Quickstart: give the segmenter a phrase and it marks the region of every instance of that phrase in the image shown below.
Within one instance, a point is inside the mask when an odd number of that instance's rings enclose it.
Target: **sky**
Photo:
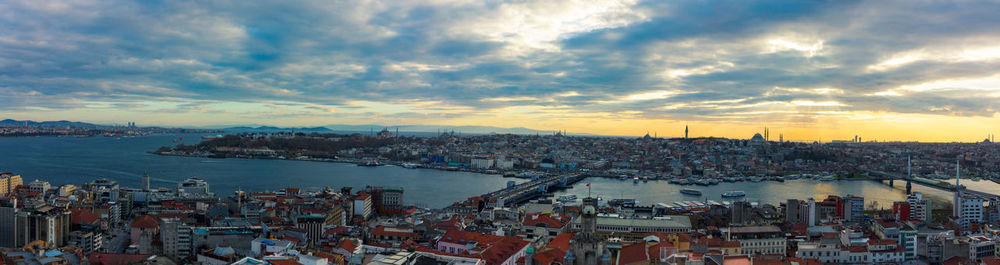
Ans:
[[[89,1],[0,0],[0,118],[121,123],[134,121],[141,125],[192,126],[261,124],[281,126],[318,126],[332,124],[383,124],[476,125],[554,130],[588,134],[682,136],[685,125],[693,136],[748,138],[768,127],[773,139],[826,141],[861,136],[863,140],[980,141],[1000,127],[1000,1],[616,1],[536,0],[322,1]]]

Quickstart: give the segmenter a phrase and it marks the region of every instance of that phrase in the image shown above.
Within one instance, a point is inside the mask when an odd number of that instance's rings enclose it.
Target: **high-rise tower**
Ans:
[[[685,127],[685,134],[684,138],[687,139],[689,136],[688,132],[689,134],[689,132],[687,124]]]
[[[148,174],[144,174],[142,180],[143,187],[143,191],[150,191],[150,178]]]

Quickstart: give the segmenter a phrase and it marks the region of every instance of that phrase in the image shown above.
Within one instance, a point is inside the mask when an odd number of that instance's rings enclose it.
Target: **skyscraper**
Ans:
[[[17,199],[9,199],[11,200],[0,201],[0,236],[0,248],[15,248],[20,246],[16,244],[17,232],[19,231],[17,222],[18,218],[16,217],[19,211],[17,207]]]
[[[684,138],[686,139],[689,137],[689,133],[688,135],[689,131],[687,124],[685,127],[685,134]]]
[[[143,177],[143,191],[150,191],[150,178],[148,174],[144,174]]]

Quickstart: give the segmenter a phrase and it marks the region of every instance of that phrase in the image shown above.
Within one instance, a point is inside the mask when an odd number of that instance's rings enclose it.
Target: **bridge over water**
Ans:
[[[881,182],[888,181],[888,185],[893,186],[894,184],[894,180],[899,180],[906,181],[906,190],[907,194],[911,193],[912,182],[925,186],[952,192],[956,191],[959,188],[954,185],[946,182],[922,178],[910,177],[900,174],[885,172],[881,171],[869,170],[868,172],[872,179],[872,180]],[[1000,195],[967,189],[963,185],[962,189],[962,193],[978,197],[987,200],[1000,200]]]
[[[587,177],[587,175],[579,173],[563,174],[563,175],[539,177],[529,181],[482,195],[483,198],[488,201],[496,199],[497,207],[503,207],[507,205],[517,205],[538,197],[545,196],[548,192],[560,189],[565,189]]]

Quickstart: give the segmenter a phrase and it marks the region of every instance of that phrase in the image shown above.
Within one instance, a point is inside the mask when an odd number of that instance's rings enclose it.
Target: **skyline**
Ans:
[[[102,123],[137,121],[142,125],[183,126],[239,125],[322,126],[333,124],[416,124],[451,126],[470,125],[526,128],[603,135],[640,136],[646,133],[681,137],[685,126],[691,126],[691,137],[709,136],[744,139],[769,126],[773,140],[781,133],[787,141],[846,140],[856,135],[882,141],[978,142],[1000,129],[1000,72],[1000,16],[1000,3],[884,2],[742,2],[570,1],[381,3],[377,2],[258,2],[244,5],[222,1],[208,3],[100,1],[59,2],[11,1],[0,3],[0,80],[1,118],[41,120],[69,120]]]

